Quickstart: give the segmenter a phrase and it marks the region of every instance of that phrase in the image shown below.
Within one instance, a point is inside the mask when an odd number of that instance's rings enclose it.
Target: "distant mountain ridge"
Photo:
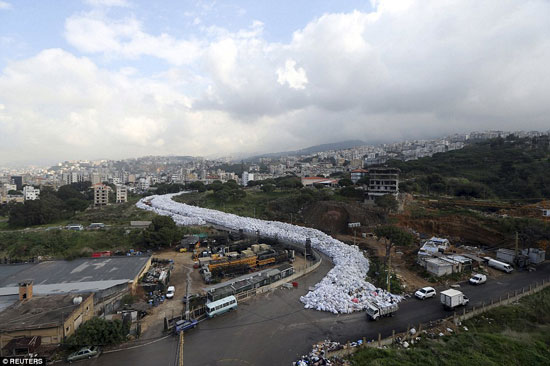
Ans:
[[[248,161],[254,161],[264,157],[271,158],[277,158],[292,155],[306,155],[313,154],[325,151],[336,150],[350,149],[355,147],[367,145],[367,143],[363,141],[359,140],[348,140],[334,143],[329,143],[311,146],[303,149],[291,151],[271,153],[262,154],[249,157],[243,160]]]

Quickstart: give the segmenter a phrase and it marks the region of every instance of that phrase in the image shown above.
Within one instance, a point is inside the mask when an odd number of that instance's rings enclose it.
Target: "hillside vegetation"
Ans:
[[[403,191],[427,194],[450,195],[478,198],[496,198],[509,200],[515,199],[539,201],[550,196],[550,140],[548,136],[533,138],[517,138],[512,135],[505,139],[501,138],[475,143],[462,149],[444,153],[439,153],[432,156],[408,162],[390,161],[389,165],[401,169],[402,177],[406,180],[399,186]]]

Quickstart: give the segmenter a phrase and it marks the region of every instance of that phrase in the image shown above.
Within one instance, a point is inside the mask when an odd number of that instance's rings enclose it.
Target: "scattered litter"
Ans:
[[[411,328],[410,330],[410,334],[412,335],[416,334],[416,329],[415,328]]]

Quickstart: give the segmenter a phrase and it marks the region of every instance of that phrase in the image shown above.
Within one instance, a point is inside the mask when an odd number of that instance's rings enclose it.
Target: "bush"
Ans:
[[[118,344],[124,342],[129,331],[129,325],[124,325],[121,320],[108,321],[102,318],[94,317],[79,327],[74,334],[68,338],[66,344],[73,348],[79,348],[85,345],[92,345],[105,346]]]

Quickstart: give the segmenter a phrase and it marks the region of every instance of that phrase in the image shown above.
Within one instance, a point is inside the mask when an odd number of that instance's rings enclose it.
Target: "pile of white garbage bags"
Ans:
[[[375,303],[379,306],[402,300],[400,296],[394,295],[374,286],[365,280],[369,266],[368,261],[358,247],[348,245],[329,236],[318,230],[275,221],[269,221],[239,216],[210,209],[193,206],[173,201],[172,197],[181,193],[173,194],[149,196],[141,200],[136,204],[138,208],[152,211],[160,215],[171,216],[177,225],[203,225],[208,223],[236,230],[242,229],[246,232],[253,233],[259,232],[262,236],[303,244],[309,237],[313,248],[327,255],[332,259],[334,266],[320,282],[314,286],[314,289],[300,298],[307,308],[336,313],[349,313],[366,309],[369,303]]]

